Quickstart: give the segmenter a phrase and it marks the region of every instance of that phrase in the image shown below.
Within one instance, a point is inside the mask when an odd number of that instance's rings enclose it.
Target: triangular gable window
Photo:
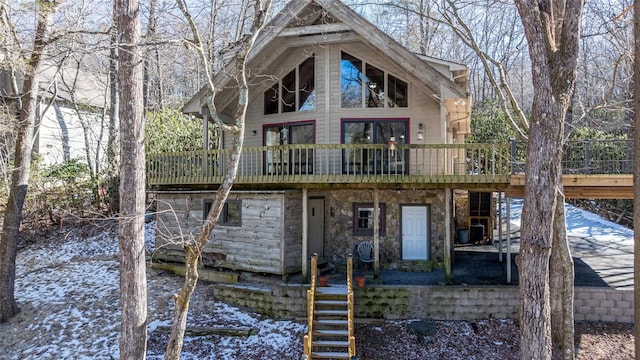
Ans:
[[[408,107],[408,83],[392,75],[345,52],[341,52],[341,107],[346,108]]]
[[[312,56],[308,58],[270,87],[264,93],[264,115],[292,112],[301,111],[312,111],[316,109],[315,72],[315,57]]]

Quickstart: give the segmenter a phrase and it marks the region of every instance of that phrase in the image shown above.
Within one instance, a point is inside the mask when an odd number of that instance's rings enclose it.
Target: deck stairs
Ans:
[[[308,317],[308,332],[304,339],[304,352],[303,359],[355,359],[355,338],[353,334],[353,296],[351,276],[347,276],[346,283],[338,283],[325,286],[318,286],[315,280],[316,274],[314,269],[317,265],[312,257],[312,276],[311,287],[307,293]],[[352,269],[352,263],[350,256],[347,267]],[[348,274],[353,272],[347,270]]]

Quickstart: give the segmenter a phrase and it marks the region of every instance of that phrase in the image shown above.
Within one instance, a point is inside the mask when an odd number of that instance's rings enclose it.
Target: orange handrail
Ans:
[[[350,253],[347,258],[347,290],[348,312],[348,352],[350,359],[356,355],[355,343],[354,328],[354,297],[352,284],[353,272],[353,257]]]
[[[308,326],[308,330],[307,334],[303,337],[304,347],[304,354],[307,359],[311,359],[311,351],[312,347],[311,345],[313,337],[314,304],[315,302],[316,280],[317,276],[317,265],[318,255],[314,254],[311,259],[311,279],[310,289],[307,290],[307,308]]]

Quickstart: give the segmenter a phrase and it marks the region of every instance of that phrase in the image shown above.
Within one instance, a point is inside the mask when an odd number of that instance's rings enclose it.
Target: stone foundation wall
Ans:
[[[429,246],[430,260],[443,261],[444,249],[445,220],[444,207],[444,192],[436,190],[378,190],[380,203],[385,205],[385,232],[380,237],[380,260],[383,267],[401,260],[401,224],[400,205],[427,205],[430,209],[430,220]],[[364,236],[354,235],[353,226],[353,203],[373,203],[373,192],[369,190],[333,190],[325,193],[329,210],[329,217],[325,220],[328,227],[328,238],[326,242],[325,255],[330,254],[339,263],[344,261],[349,253],[356,254],[355,246],[362,241],[372,241],[372,236]]]
[[[355,316],[363,318],[446,320],[469,320],[493,318],[517,318],[517,311],[519,304],[518,288],[513,286],[368,286],[362,289],[354,289],[355,301]],[[306,317],[306,285],[276,285],[260,287],[236,284],[232,285],[215,284],[214,289],[214,297],[218,300],[278,319],[290,319]],[[575,290],[575,320],[633,323],[633,291],[606,288],[580,287]]]

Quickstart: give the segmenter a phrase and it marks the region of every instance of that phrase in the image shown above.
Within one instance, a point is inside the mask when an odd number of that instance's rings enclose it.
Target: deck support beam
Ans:
[[[451,228],[452,208],[452,192],[451,188],[446,188],[445,191],[445,225],[444,248],[444,261],[445,283],[450,285],[451,281],[452,261],[452,249],[451,242],[452,238],[451,234],[452,230]]]
[[[373,194],[374,198],[373,211],[374,218],[373,231],[374,259],[374,279],[378,279],[380,274],[380,270],[379,251],[380,250],[379,243],[379,226],[380,222],[379,199],[379,192],[377,188],[375,188]]]
[[[302,260],[302,281],[305,282],[307,281],[308,273],[308,262],[307,260],[309,256],[308,251],[308,204],[307,189],[303,187],[302,192]]]
[[[511,284],[512,280],[511,267],[511,235],[510,222],[511,214],[510,212],[511,198],[507,197],[506,200],[506,222],[507,244],[506,254],[507,264],[507,284]]]

